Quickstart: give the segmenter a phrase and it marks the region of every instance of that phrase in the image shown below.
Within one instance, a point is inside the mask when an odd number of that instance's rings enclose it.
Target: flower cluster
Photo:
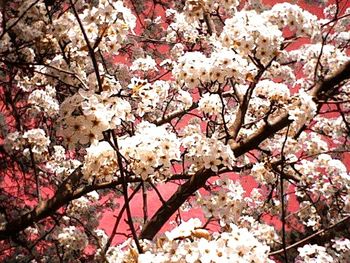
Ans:
[[[4,149],[8,152],[18,151],[18,150],[22,149],[23,141],[21,138],[21,134],[17,131],[9,133],[8,133],[4,141]]]
[[[35,90],[29,95],[28,99],[28,103],[34,105],[32,106],[36,112],[41,112],[42,109],[48,116],[52,117],[58,114],[59,107],[57,99],[55,99],[56,94],[56,90],[51,86],[47,85],[44,90]]]
[[[307,226],[308,227],[312,227],[313,230],[317,230],[320,228],[321,224],[321,218],[317,213],[315,206],[308,201],[304,201],[299,204],[300,209],[298,213],[298,217],[302,220],[303,224]]]
[[[198,105],[198,109],[207,115],[217,115],[221,114],[221,113],[223,106],[219,95],[217,94],[213,94],[207,93],[203,95],[199,101]]]
[[[290,98],[290,92],[288,86],[282,83],[276,83],[270,80],[266,79],[267,80],[261,80],[256,86],[254,91],[254,95],[257,96],[264,98],[268,98],[271,101],[279,103],[286,103]]]
[[[72,253],[76,252],[77,251],[82,251],[88,244],[88,239],[85,233],[81,231],[81,230],[74,226],[70,226],[62,228],[57,237],[59,244],[65,248],[66,256],[69,256],[71,252]]]
[[[157,70],[156,64],[157,65],[155,61],[152,57],[148,56],[145,58],[139,58],[133,61],[132,65],[130,68],[130,70],[135,71],[139,70],[145,72],[151,70]]]
[[[53,151],[51,155],[49,160],[46,162],[45,167],[46,171],[53,174],[58,178],[63,180],[64,179],[81,165],[80,161],[73,158],[69,158],[66,154],[65,148],[62,146],[56,145],[54,146],[53,147]]]
[[[83,12],[79,16],[83,27],[89,41],[93,45],[99,40],[99,49],[104,52],[117,53],[130,30],[132,31],[136,25],[136,17],[132,14],[131,10],[124,6],[122,1],[111,2],[106,0],[99,0],[96,8],[83,8]],[[87,45],[82,35],[76,33],[81,31],[79,24],[73,13],[69,12],[64,12],[55,22],[56,25],[53,32],[57,40],[69,40],[72,48],[75,52],[83,51],[87,51]],[[78,1],[76,5],[76,9],[80,10],[79,7],[83,7],[83,3]]]
[[[332,248],[335,250],[334,255],[335,253],[334,258],[337,258],[338,260],[342,260],[346,261],[350,256],[350,240],[346,238],[336,238],[332,240],[333,246],[332,244]]]
[[[38,128],[34,128],[36,129],[31,129],[26,131],[22,134],[18,132],[9,133],[5,139],[5,149],[10,152],[15,151],[23,150],[23,154],[27,157],[30,158],[32,152],[35,161],[40,162],[46,160],[48,156],[48,148],[50,144],[50,140],[47,136],[45,130]]]
[[[317,158],[312,161],[306,160],[304,159],[300,161],[300,164],[296,164],[296,168],[302,173],[302,177],[305,183],[309,184],[313,183],[319,187],[325,184],[329,183],[327,178],[331,178],[332,183],[334,186],[329,185],[329,187],[334,187],[334,190],[343,188],[341,187],[349,188],[349,179],[347,175],[347,170],[344,164],[340,160],[334,159],[328,154],[320,154]],[[316,170],[320,168],[325,170]],[[321,193],[326,194],[324,191],[325,189]],[[322,174],[326,176],[322,178]]]
[[[269,169],[268,169],[266,164],[262,163],[256,163],[255,165],[254,163],[252,170],[251,169],[251,174],[257,181],[258,182],[266,184],[274,183],[275,182],[277,178],[275,174]]]
[[[263,15],[268,21],[276,25],[281,29],[288,27],[292,31],[298,36],[308,36],[314,39],[319,37],[320,33],[320,26],[317,17],[314,15],[296,5],[285,2],[274,5],[270,10],[264,12]]]
[[[286,85],[290,86],[294,85],[296,81],[296,77],[294,72],[291,66],[281,64],[281,62],[273,61],[268,69],[264,72],[263,76],[264,78],[273,79],[277,78],[278,79],[282,79]]]
[[[211,169],[212,171],[217,172],[220,166],[228,167],[232,167],[234,163],[235,159],[234,155],[229,145],[226,145],[222,142],[214,137],[210,138],[206,137],[201,131],[199,126],[193,125],[188,125],[183,132],[183,136],[181,144],[185,149],[186,155],[185,155],[187,162],[188,160],[192,164],[191,168],[195,171],[203,167],[207,169]]]
[[[95,143],[103,138],[102,132],[120,125],[122,121],[134,120],[131,114],[131,107],[129,102],[116,96],[117,89],[114,91],[104,91],[100,94],[89,92],[80,91],[80,93],[67,98],[60,106],[60,116],[61,128],[58,133],[61,137],[62,136],[69,147],[73,147],[78,143],[86,145],[86,144]]]
[[[262,223],[260,223],[250,216],[242,216],[239,222],[239,226],[242,227],[246,228],[261,242],[267,244],[271,246],[276,245],[279,241],[280,243],[280,239],[274,227],[270,225]]]
[[[348,41],[350,35],[349,32],[348,28],[350,19],[349,20],[350,8],[349,6],[344,12],[344,19],[342,19],[336,23],[330,23],[333,19],[337,12],[337,5],[335,4],[331,4],[326,7],[323,10],[325,18],[322,22],[332,28],[332,31],[330,31],[330,38],[335,46],[340,47],[340,48],[347,44],[347,39]]]
[[[314,119],[315,123],[316,122],[313,126],[316,132],[320,133],[333,138],[337,138],[342,136],[346,131],[344,122],[343,121],[341,116],[340,116],[336,118],[328,118],[317,116]],[[333,141],[336,143],[336,140]]]
[[[90,193],[86,195],[72,201],[67,208],[67,216],[70,217],[86,222],[85,227],[87,227],[90,229],[96,228],[99,224],[99,218],[97,215],[96,207],[99,199],[99,194],[95,191]]]
[[[157,106],[161,106],[167,97],[170,86],[168,82],[162,80],[158,80],[151,84],[144,80],[136,79],[138,78],[133,78],[129,86],[133,93],[133,98],[137,99],[138,104],[137,105],[137,109],[136,113],[141,117],[146,113],[154,112],[156,110]]]
[[[122,1],[111,2],[106,0],[101,0],[92,2],[78,1],[68,8],[62,8],[63,12],[57,15],[58,12],[48,12],[45,0],[34,3],[27,0],[12,5],[17,7],[16,13],[21,19],[11,16],[6,26],[11,28],[12,39],[7,31],[3,37],[0,48],[10,52],[8,59],[12,61],[20,60],[30,63],[41,61],[34,66],[36,73],[40,72],[49,80],[47,84],[62,83],[78,87],[83,81],[96,87],[97,79],[94,70],[102,71],[103,66],[99,63],[98,68],[92,62],[89,56],[91,49],[104,55],[116,54],[126,39],[127,34],[136,27],[136,18],[129,9],[125,7]],[[19,46],[17,50],[10,44],[14,38]]]
[[[223,46],[236,50],[244,57],[253,56],[257,58],[261,63],[266,64],[274,57],[278,55],[283,40],[282,33],[278,26],[270,22],[266,16],[257,13],[253,10],[249,11],[241,11],[236,13],[234,17],[225,20],[225,25],[221,34],[220,37]]]
[[[298,249],[299,254],[295,262],[298,263],[308,263],[319,262],[321,263],[334,262],[334,258],[329,254],[326,252],[326,248],[318,245],[310,245],[308,244]]]
[[[306,185],[309,192],[308,195],[316,202],[321,199],[327,206],[327,213],[325,218],[331,222],[335,222],[341,219],[341,215],[335,216],[339,208],[342,208],[346,211],[348,211],[348,195],[350,187],[349,175],[345,166],[341,161],[333,158],[327,154],[320,154],[311,161],[303,159],[295,165],[295,168],[301,176],[300,186],[297,189],[296,194],[303,199],[306,195],[305,190]],[[310,201],[304,201],[300,203],[300,210],[298,214],[304,224],[318,230],[320,223],[321,218],[317,210],[317,206],[313,205]]]
[[[213,233],[201,228],[201,222],[197,219],[191,219],[190,221],[184,222],[172,231],[165,233],[165,237],[159,239],[154,243],[143,241],[144,253],[134,255],[134,258],[143,263],[158,262],[202,262],[200,263],[221,262],[273,262],[267,258],[270,247],[259,241],[247,228],[241,228],[231,223],[227,232],[223,233]]]
[[[82,170],[85,179],[91,182],[98,180],[111,181],[116,174],[118,166],[117,157],[117,153],[108,142],[102,141],[92,145],[86,149],[87,153],[85,156],[84,163]]]
[[[192,19],[192,21],[187,17],[185,13],[180,13],[173,9],[167,9],[166,12],[166,16],[173,21],[167,28],[167,30],[166,41],[171,42],[177,42],[179,35],[183,37],[185,41],[192,43],[196,42],[199,36],[199,32],[198,28],[200,27],[200,23],[196,20]]]
[[[135,174],[139,176],[144,180],[150,179],[159,180],[163,180],[171,175],[171,171],[172,161],[180,159],[180,141],[174,133],[167,130],[165,126],[158,126],[145,121],[137,125],[134,136],[123,138],[120,142],[120,149],[122,154],[128,161],[130,170]]]
[[[244,198],[244,190],[239,182],[235,182],[227,178],[223,178],[214,182],[214,184],[220,187],[218,191],[214,191],[209,195],[203,195],[197,192],[197,198],[194,205],[203,208],[204,216],[207,218],[214,218],[219,220],[221,226],[226,226],[232,223],[238,224],[237,223],[241,215],[245,205]]]
[[[67,209],[67,213],[70,217],[70,215],[82,214],[86,213],[89,209],[91,202],[95,202],[99,200],[99,196],[97,192],[90,192],[92,193],[88,193],[87,195],[74,200],[73,200]]]
[[[188,109],[191,105],[192,107],[193,99],[191,95],[188,91],[183,90],[179,88],[177,91],[176,96],[176,100],[178,109],[182,110],[184,109]]]
[[[16,59],[21,59],[26,62],[33,63],[36,56],[36,54],[41,54],[48,46],[52,46],[54,50],[57,46],[57,42],[52,41],[52,37],[44,33],[47,32],[48,17],[44,15],[46,13],[45,4],[41,1],[35,5],[30,1],[26,1],[21,1],[21,3],[17,3],[18,13],[24,18],[20,19],[16,17],[12,17],[6,22],[12,27],[18,41],[18,43],[25,43],[33,41],[35,44],[30,46],[24,45],[17,52],[13,52],[16,47],[15,47],[7,42],[11,40],[10,33],[7,29],[5,32],[5,38],[1,40],[4,41],[3,46],[9,48],[13,53],[7,58],[12,61],[16,61]]]
[[[254,65],[247,62],[247,60],[232,50],[225,48],[218,48],[208,58],[203,54],[199,52],[188,52],[179,58],[178,61],[173,70],[173,74],[179,83],[184,83],[187,87],[192,88],[196,87],[200,84],[211,82],[224,83],[231,78],[235,80],[235,82],[241,83],[247,80],[251,80],[255,73],[256,69]]]
[[[175,66],[172,73],[179,83],[186,83],[188,87],[192,88],[196,86],[200,83],[201,75],[207,76],[207,67],[209,63],[207,57],[203,53],[199,52],[187,52],[178,59],[178,63]]]
[[[288,105],[289,112],[288,110],[290,120],[294,120],[293,125],[293,129],[298,130],[302,125],[306,124],[312,120],[316,113],[317,107],[311,95],[310,95],[302,89],[301,89],[297,92],[299,93],[294,94],[294,99],[293,103]]]
[[[299,143],[301,143],[303,147],[304,154],[312,156],[323,152],[328,151],[329,148],[327,143],[321,136],[314,132],[309,132],[311,133],[302,133],[300,136]]]
[[[346,167],[342,161],[337,159],[332,158],[330,155],[326,154],[320,154],[316,160],[315,161],[317,165],[321,168],[325,169],[324,172],[327,175],[332,178],[332,184],[334,184],[333,188],[337,189],[341,189],[343,187],[347,189],[348,190],[350,190],[350,180],[348,172]]]
[[[23,134],[22,138],[24,141],[24,146],[26,149],[24,150],[24,154],[27,155],[29,150],[27,147],[31,148],[30,149],[33,153],[34,154],[38,156],[43,155],[48,152],[48,147],[50,143],[50,140],[46,135],[45,131],[39,128],[35,129],[32,129],[27,131]]]
[[[257,128],[265,122],[261,121],[259,122],[256,120],[262,120],[266,115],[270,114],[271,118],[278,117],[279,115],[284,113],[284,109],[289,107],[289,104],[291,101],[290,89],[286,84],[282,83],[278,83],[268,79],[263,79],[258,82],[255,87],[249,104],[247,113],[245,120],[247,122],[256,122]],[[236,88],[238,90],[243,94],[247,93],[249,85],[237,85]],[[250,126],[247,132],[255,132]]]
[[[349,59],[345,51],[338,48],[332,45],[323,45],[319,43],[315,44],[305,45],[299,49],[290,52],[290,57],[298,61],[303,64],[303,73],[307,79],[313,79],[316,72],[317,76],[321,75],[324,76],[331,76],[339,70]],[[307,87],[310,85],[306,80],[305,86]],[[317,70],[315,73],[315,68]]]
[[[120,247],[122,246],[112,246],[108,248],[108,249],[105,256],[103,257],[102,258],[103,253],[100,248],[99,251],[98,249],[96,256],[95,254],[95,259],[103,262],[104,262],[106,259],[108,263],[120,263],[129,262],[125,260],[128,259],[124,254],[124,252]],[[134,250],[131,249],[131,254],[134,254]],[[132,260],[128,261],[131,262],[135,262]]]

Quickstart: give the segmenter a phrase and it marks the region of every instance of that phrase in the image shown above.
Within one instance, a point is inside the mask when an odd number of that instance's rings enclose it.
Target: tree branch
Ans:
[[[71,187],[77,185],[81,177],[81,171],[80,166],[66,179],[58,189],[55,195],[50,199],[42,202],[38,204],[36,208],[29,212],[23,215],[18,218],[6,223],[0,227],[0,241],[16,235],[21,231],[30,226],[34,223],[51,215],[60,208],[69,202],[73,197],[74,189]]]
[[[186,182],[182,185],[178,187],[178,189],[167,202],[162,205],[150,220],[144,227],[140,235],[139,239],[152,239],[159,231],[166,222],[177,210],[193,193],[205,185],[206,181],[216,173],[210,170],[206,170],[202,169],[192,176],[191,179]]]
[[[336,228],[339,229],[343,228],[350,223],[350,216],[347,216],[336,223],[327,228],[318,231],[311,235],[306,237],[287,247],[285,249],[288,250],[299,247],[306,243],[306,242],[310,242],[315,241],[315,242],[320,241],[320,238],[323,240],[325,239],[324,236],[320,237],[320,235],[324,235],[327,232],[331,230]],[[284,252],[284,249],[280,249],[281,250],[274,251],[269,254],[271,256],[277,255]],[[327,236],[327,241],[331,239],[331,234],[328,238]]]

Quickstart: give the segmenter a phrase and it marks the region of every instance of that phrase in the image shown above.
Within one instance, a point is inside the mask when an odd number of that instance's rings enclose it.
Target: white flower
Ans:
[[[334,262],[334,261],[333,257],[326,252],[326,248],[318,245],[313,245],[307,244],[302,247],[298,248],[299,255],[297,258],[296,262],[315,263],[325,263]]]
[[[130,68],[133,71],[139,70],[143,71],[156,70],[156,71],[158,70],[156,66],[157,65],[155,61],[152,57],[148,56],[145,58],[139,58],[135,60]]]
[[[64,246],[66,250],[71,251],[82,251],[86,247],[88,243],[88,239],[85,233],[80,230],[74,226],[70,226],[62,229],[58,235],[57,238],[60,244],[60,245]]]
[[[220,98],[218,94],[213,94],[205,93],[201,98],[198,104],[198,109],[202,111],[203,113],[211,115],[217,115],[221,114],[222,108],[222,103]]]
[[[190,236],[193,230],[202,226],[202,222],[197,218],[192,218],[187,221],[183,221],[180,225],[171,231],[167,231],[165,234],[165,235],[169,240],[173,240],[180,237],[186,237]]]
[[[52,117],[58,114],[59,108],[58,102],[55,97],[56,96],[56,92],[54,88],[48,85],[45,89],[46,90],[35,90],[29,95],[28,99],[28,103],[34,105],[39,108],[42,108],[47,115],[51,117]]]
[[[121,152],[130,162],[130,167],[134,173],[140,176],[145,180],[149,178],[153,178],[156,180],[163,180],[171,174],[171,161],[180,159],[180,141],[173,132],[169,132],[163,125],[158,127],[145,121],[137,125],[135,134],[134,136],[125,138],[120,141],[120,148]]]
[[[82,172],[85,178],[90,181],[97,179],[108,181],[112,180],[117,171],[118,164],[116,152],[107,141],[103,141],[96,144],[97,145],[92,145],[87,149],[87,153],[84,160],[84,164],[82,170]]]

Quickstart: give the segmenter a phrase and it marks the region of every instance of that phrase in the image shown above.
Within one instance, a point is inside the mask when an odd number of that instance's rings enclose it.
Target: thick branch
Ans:
[[[261,77],[265,69],[264,70],[260,70],[256,77],[254,78],[254,82],[252,82],[247,90],[245,95],[244,95],[240,104],[239,103],[238,111],[237,111],[234,123],[233,122],[232,134],[231,134],[233,139],[236,140],[236,139],[241,128],[244,122],[244,119],[246,115],[251,97],[255,88],[257,83]]]
[[[238,157],[246,153],[251,150],[255,149],[260,143],[280,130],[288,126],[288,125],[293,121],[287,118],[289,117],[288,113],[285,113],[285,114],[276,119],[272,121],[267,121],[266,124],[261,127],[253,134],[245,140],[242,142],[233,147],[232,149],[236,157]]]
[[[77,185],[81,177],[81,169],[77,168],[67,179],[59,188],[54,196],[50,199],[39,203],[37,207],[33,210],[12,221],[7,223],[0,227],[0,241],[16,235],[21,231],[30,226],[34,223],[51,215],[60,208],[66,204],[72,199],[74,191],[71,186]]]
[[[205,185],[206,181],[212,176],[216,174],[210,170],[201,170],[196,173],[192,178],[182,185],[178,187],[178,189],[166,203],[161,206],[149,222],[145,225],[143,230],[140,236],[140,239],[152,239],[158,232],[164,224],[191,195],[196,191]]]
[[[176,111],[170,114],[164,118],[165,117],[160,118],[154,122],[155,125],[160,126],[166,123],[170,123],[173,119],[180,117],[184,115],[188,112],[198,107],[198,103],[194,102],[188,109]]]
[[[333,76],[323,81],[320,85],[316,85],[314,89],[311,91],[311,95],[315,98],[317,98],[321,97],[325,93],[331,92],[333,89],[344,81],[349,79],[350,77],[350,61],[348,61],[341,70],[340,70]]]
[[[97,184],[92,184],[83,186],[73,190],[71,186],[78,185],[80,179],[82,176],[81,171],[79,168],[69,176],[69,177],[59,188],[56,193],[52,198],[41,203],[32,211],[23,215],[22,216],[7,223],[0,228],[0,240],[4,240],[12,236],[16,235],[21,231],[35,223],[55,213],[57,210],[66,205],[71,201],[79,198],[93,191],[104,189],[112,189],[122,184],[121,178],[118,178],[117,180],[109,182],[105,182]],[[187,179],[190,178],[186,175],[175,175],[168,180],[173,180]],[[133,177],[129,177],[127,180],[128,183],[142,182],[142,178]]]

